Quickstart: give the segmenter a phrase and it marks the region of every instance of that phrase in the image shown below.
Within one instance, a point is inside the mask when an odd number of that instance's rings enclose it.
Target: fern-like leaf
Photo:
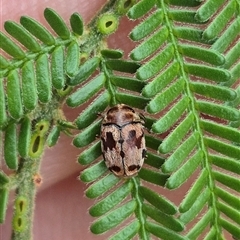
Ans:
[[[82,172],[80,178],[84,181],[89,182],[96,181],[86,192],[87,196],[91,198],[101,197],[100,201],[89,210],[94,217],[100,217],[91,228],[94,233],[101,233],[108,230],[109,218],[114,222],[112,226],[116,226],[126,218],[126,226],[110,239],[116,239],[126,231],[132,238],[137,232],[140,238],[147,239],[152,234],[163,239],[197,239],[213,220],[217,207],[211,205],[209,211],[204,212],[203,218],[192,227],[185,236],[177,233],[182,231],[204,208],[210,200],[216,202],[217,196],[211,194],[214,190],[207,185],[208,181],[216,185],[213,175],[220,181],[222,174],[218,171],[214,172],[209,170],[211,163],[238,174],[238,165],[234,159],[239,153],[239,148],[232,146],[228,143],[221,143],[216,139],[208,136],[212,134],[224,139],[224,141],[239,142],[239,136],[238,131],[224,125],[200,118],[200,114],[206,114],[228,121],[238,121],[240,117],[238,111],[233,107],[222,105],[221,101],[236,101],[237,93],[226,85],[231,79],[231,74],[228,70],[218,67],[225,63],[225,57],[219,53],[217,49],[203,48],[199,43],[210,45],[214,40],[202,38],[203,32],[201,28],[181,27],[172,23],[170,18],[176,21],[198,25],[202,23],[194,11],[168,9],[166,4],[162,1],[153,1],[149,2],[142,0],[129,10],[128,16],[134,20],[142,17],[151,10],[147,18],[133,29],[129,36],[135,41],[143,41],[131,52],[130,57],[135,61],[143,61],[143,65],[137,65],[132,62],[121,60],[122,55],[117,52],[102,51],[101,69],[105,77],[105,87],[104,98],[98,97],[79,117],[77,121],[79,128],[85,128],[74,140],[75,145],[81,147],[86,145],[93,141],[95,142],[79,156],[79,162],[83,164],[94,164]],[[171,133],[162,141],[156,137],[146,136],[147,145],[149,153],[144,166],[137,177],[125,182],[107,174],[102,161],[94,163],[95,159],[100,157],[101,153],[99,141],[95,141],[95,134],[99,132],[100,122],[96,121],[93,125],[88,126],[85,121],[97,119],[96,112],[104,109],[108,104],[112,105],[121,102],[141,109],[146,106],[147,114],[158,114],[164,111],[163,117],[159,118],[146,116],[146,126],[156,133],[163,133],[172,129]],[[173,189],[179,187],[196,172],[200,172],[189,192],[179,206],[180,215],[179,220],[174,216],[177,212],[177,207],[171,202],[141,185],[147,182]],[[132,207],[130,212],[135,211],[136,222],[128,223],[128,210],[116,220],[112,219],[115,209],[120,213],[129,203]],[[210,154],[212,148],[220,154],[227,154],[228,161],[236,167],[223,167],[225,158]],[[217,223],[209,231],[205,239],[212,237],[216,238],[221,226]],[[136,73],[136,78],[117,76],[116,72]],[[233,178],[226,176],[227,180],[221,183],[236,186],[238,182]],[[221,220],[225,228],[232,232],[236,230],[234,225]],[[205,22],[220,4],[214,4],[205,17]],[[165,162],[155,151],[171,154]],[[133,202],[124,200],[129,198],[130,193],[135,200],[133,208]],[[197,6],[197,2],[192,1],[190,6]],[[132,92],[123,93],[121,88]],[[100,85],[95,84],[96,89],[101,89]],[[142,97],[134,93],[142,92]],[[106,225],[102,231],[100,224]],[[221,205],[226,212],[227,206]],[[189,5],[189,1],[180,3]],[[236,60],[236,55],[232,57],[228,57]],[[149,218],[157,222],[153,224]],[[163,173],[158,171],[161,166]],[[134,226],[131,232],[129,226]],[[231,155],[227,150],[232,149]],[[176,123],[177,127],[173,128]]]
[[[43,103],[49,103],[52,97],[52,92],[56,89],[64,89],[66,82],[66,74],[72,75],[77,70],[79,63],[79,54],[78,45],[76,42],[77,38],[69,30],[61,17],[57,13],[50,9],[45,9],[45,17],[48,22],[62,40],[53,37],[48,30],[33,19],[29,17],[23,17],[20,19],[21,25],[11,21],[7,21],[4,26],[6,30],[16,41],[16,43],[11,41],[4,33],[1,33],[1,42],[0,47],[7,53],[14,58],[12,61],[14,63],[11,68],[7,69],[5,64],[1,64],[1,73],[2,83],[6,78],[7,86],[6,92],[7,100],[7,105],[1,102],[1,127],[7,124],[7,116],[17,120],[21,119],[24,113],[28,111],[33,111],[37,106],[38,102]],[[24,53],[19,44],[19,43],[27,48],[28,52]],[[78,19],[78,23],[82,30],[82,22]],[[75,28],[76,21],[73,21],[72,27]],[[75,63],[72,67],[70,72],[69,65]],[[3,56],[1,56],[2,61],[6,62]],[[48,60],[49,56],[51,59],[50,64]],[[23,84],[19,85],[20,79]],[[42,46],[38,41],[39,39],[42,43]],[[5,95],[2,93],[1,97]],[[5,105],[5,110],[3,109]]]
[[[29,182],[32,182],[33,173],[30,173],[31,169],[27,167],[28,174],[18,173],[21,171],[26,171],[23,162],[33,158],[36,163],[33,167],[35,174],[38,170],[38,159],[42,154],[48,133],[52,127],[50,122],[55,124],[59,134],[61,130],[66,132],[69,127],[58,124],[56,119],[56,110],[61,104],[65,96],[64,91],[71,88],[65,84],[68,77],[71,77],[79,68],[79,49],[77,41],[82,28],[82,20],[75,14],[72,18],[72,24],[73,32],[69,29],[61,17],[54,11],[50,9],[46,9],[45,14],[46,19],[58,36],[53,36],[46,28],[32,18],[24,16],[20,20],[21,24],[11,21],[6,21],[4,25],[6,32],[10,35],[0,32],[0,48],[5,52],[0,57],[0,113],[1,145],[3,142],[3,154],[7,167],[17,173],[27,176],[32,176]],[[0,204],[0,221],[3,222],[5,217],[8,195],[13,185],[18,188],[15,176],[8,183],[1,171]],[[31,208],[28,208],[23,218],[19,217],[21,223],[13,225],[20,231],[26,226],[24,218],[32,216]],[[56,142],[58,138],[55,134],[49,135],[49,145],[53,146]],[[32,193],[30,188],[25,196],[31,203]],[[25,186],[27,177],[19,182]],[[77,23],[80,27],[76,34]],[[69,70],[69,64],[73,64],[71,70]],[[25,238],[29,235],[23,232]]]
[[[238,80],[235,73],[234,80],[230,71],[217,67],[227,63],[225,59],[219,52],[223,52],[236,37],[238,24],[238,18],[232,21],[232,25],[215,42],[216,35],[220,32],[216,29],[214,37],[206,39],[208,29],[204,31],[197,28],[199,23],[206,22],[217,9],[222,5],[224,1],[208,1],[199,8],[196,13],[179,10],[172,10],[162,1],[155,1],[159,9],[153,11],[153,17],[156,12],[163,13],[160,21],[162,25],[160,28],[155,27],[146,32],[145,38],[132,52],[130,56],[135,60],[147,59],[137,71],[137,78],[148,81],[142,92],[144,96],[152,97],[146,109],[149,113],[154,114],[164,111],[163,118],[153,120],[152,130],[157,133],[162,133],[173,128],[171,133],[165,138],[158,148],[161,153],[169,153],[170,155],[162,167],[163,172],[173,174],[167,179],[166,187],[173,189],[180,187],[191,175],[197,171],[201,173],[188,193],[179,208],[181,215],[179,219],[187,225],[201,212],[202,218],[193,228],[189,230],[186,236],[192,239],[196,239],[203,234],[210,221],[216,229],[222,229],[218,222],[212,223],[217,210],[221,216],[223,211],[227,212],[228,206],[223,205],[220,211],[216,205],[218,199],[216,194],[211,195],[218,184],[216,180],[238,191],[238,184],[237,175],[232,176],[211,170],[214,164],[235,174],[239,174],[237,159],[240,157],[239,147],[233,146],[232,142],[239,143],[239,131],[216,122],[202,119],[200,114],[215,117],[224,121],[239,122],[239,111],[235,107],[225,106],[220,101],[232,102],[239,98],[236,91],[221,86],[229,86]],[[147,20],[137,25],[130,35],[133,40],[139,40],[143,39],[138,29],[147,29],[149,16]],[[226,9],[222,10],[209,26],[216,26],[217,19],[229,16],[234,13],[233,8],[233,3],[229,3]],[[235,236],[237,226],[224,219],[222,227]],[[170,21],[170,17],[182,22],[186,21],[195,24],[196,28],[175,25]],[[215,40],[211,48],[198,47],[198,43],[210,44]],[[228,56],[234,63],[238,57],[230,51]],[[135,18],[136,11],[133,7],[129,13],[130,17]],[[219,237],[217,232],[210,229],[209,236]],[[204,207],[210,201],[210,211],[201,211]],[[232,214],[237,217],[237,209],[232,209]],[[212,149],[219,154],[212,156]],[[221,25],[228,24],[225,18]],[[206,177],[210,183],[211,187],[207,185]],[[214,81],[221,84],[215,86]],[[182,43],[182,39],[189,43]],[[142,177],[142,170],[138,176]],[[157,37],[159,32],[162,37]],[[231,37],[226,39],[230,33]],[[159,39],[157,43],[154,38]],[[235,48],[239,47],[237,42]],[[228,162],[223,160],[229,158]],[[158,236],[157,231],[153,233]],[[160,47],[162,51],[158,53]]]

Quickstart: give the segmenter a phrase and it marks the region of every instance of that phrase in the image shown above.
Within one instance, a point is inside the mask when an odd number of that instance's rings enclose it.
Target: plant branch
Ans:
[[[218,223],[219,219],[219,212],[217,206],[217,198],[215,193],[215,185],[210,164],[209,165],[209,160],[208,151],[205,145],[203,137],[204,135],[200,125],[200,120],[198,112],[196,110],[195,103],[195,99],[193,94],[190,88],[190,81],[189,76],[185,73],[184,66],[184,62],[178,50],[178,46],[177,40],[176,40],[172,30],[173,27],[170,22],[167,15],[167,10],[165,6],[164,1],[161,0],[161,6],[163,10],[167,25],[167,26],[170,30],[169,29],[170,37],[171,41],[174,46],[175,52],[175,56],[178,61],[180,64],[180,71],[182,76],[185,81],[186,91],[185,89],[185,94],[189,97],[190,101],[189,113],[190,112],[192,112],[194,116],[195,120],[195,129],[199,134],[200,138],[199,143],[199,148],[201,149],[203,156],[203,165],[207,170],[208,174],[209,186],[211,193],[211,204],[213,209],[214,219],[213,224],[216,228],[216,230],[219,234],[220,236],[221,230]]]
[[[86,35],[81,36],[84,38],[82,39],[84,39],[82,44],[80,44],[80,50],[82,53],[86,53],[89,54],[93,52],[96,52],[96,49],[99,49],[99,46],[101,49],[101,45],[105,45],[105,40],[103,43],[103,41],[106,37],[105,35],[101,34],[98,30],[96,26],[97,25],[96,23],[100,16],[105,13],[109,12],[114,14],[115,13],[116,15],[116,6],[117,0],[109,0],[102,8],[98,13],[90,22],[87,26],[87,30]]]
[[[38,182],[34,181],[35,177],[39,175],[40,158],[36,159],[28,158],[24,158],[26,159],[21,159],[19,168],[17,173],[18,185],[16,191],[17,195],[14,204],[13,226],[12,235],[12,240],[23,239],[32,239],[32,232],[33,216],[35,197],[36,191],[36,187],[40,180],[39,176],[37,181]]]

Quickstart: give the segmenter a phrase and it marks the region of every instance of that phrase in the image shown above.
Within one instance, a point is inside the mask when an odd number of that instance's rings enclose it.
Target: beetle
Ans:
[[[110,171],[114,173],[117,177],[129,177],[134,176],[138,173],[142,166],[144,162],[144,158],[146,157],[146,149],[144,133],[144,122],[143,118],[130,107],[124,104],[119,104],[109,109],[103,117],[101,128],[101,147],[103,155],[106,165]]]

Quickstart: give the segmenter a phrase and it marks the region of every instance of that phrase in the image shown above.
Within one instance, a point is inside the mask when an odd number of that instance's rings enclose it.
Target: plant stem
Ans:
[[[32,228],[33,220],[34,202],[36,191],[36,184],[34,181],[34,176],[38,175],[39,168],[40,164],[40,159],[24,158],[26,159],[21,159],[18,172],[17,177],[19,181],[18,183],[18,187],[16,190],[16,197],[14,205],[14,213],[13,220],[12,240],[28,240],[32,239]]]
[[[146,221],[146,217],[144,213],[143,214],[142,206],[143,200],[140,195],[138,190],[140,185],[139,179],[138,177],[134,177],[131,179],[131,183],[132,181],[134,187],[133,188],[132,197],[136,200],[137,204],[137,207],[135,211],[136,216],[138,219],[141,225],[139,232],[139,235],[140,239],[144,240],[148,240],[149,238],[147,231],[146,231],[144,226]]]
[[[99,48],[99,46],[103,45],[103,40],[107,37],[103,35],[97,30],[96,23],[99,18],[100,15],[110,11],[112,13],[114,12],[114,8],[116,7],[117,0],[109,0],[102,8],[98,13],[91,21],[87,26],[87,29],[90,31],[87,31],[87,35],[85,37],[86,41],[84,41],[82,45],[80,47],[82,53],[86,53],[89,54],[97,51],[95,50]]]

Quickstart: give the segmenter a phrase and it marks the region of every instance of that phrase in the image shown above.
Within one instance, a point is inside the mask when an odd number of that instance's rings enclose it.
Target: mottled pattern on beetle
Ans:
[[[125,105],[121,104],[114,107],[110,109],[104,117],[101,129],[101,143],[103,155],[107,166],[115,175],[120,176],[134,176],[139,171],[143,164],[146,153],[143,122],[139,116],[139,115],[135,113],[133,109]]]
[[[104,118],[102,123],[105,124],[105,123],[110,124],[112,123],[118,125],[118,126],[122,126],[125,124],[135,122],[139,122],[143,123],[143,122],[139,116],[140,115],[136,114],[134,110],[126,105],[122,104],[119,104],[114,107],[110,109],[109,109]]]

